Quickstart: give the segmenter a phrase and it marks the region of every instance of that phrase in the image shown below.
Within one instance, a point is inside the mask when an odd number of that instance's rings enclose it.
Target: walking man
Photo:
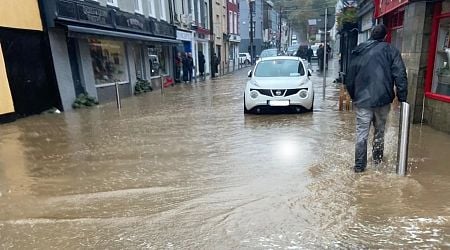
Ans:
[[[205,57],[202,51],[199,51],[198,54],[198,62],[199,72],[201,79],[203,79],[204,81],[205,77],[204,73],[205,71]]]
[[[351,97],[356,108],[356,134],[355,159],[354,172],[363,172],[367,165],[367,142],[371,123],[374,127],[374,135],[372,155],[374,164],[378,164],[383,160],[384,146],[384,138],[385,126],[388,114],[390,110],[390,105],[395,97],[394,86],[396,87],[397,98],[399,102],[406,102],[407,98],[407,77],[404,63],[398,50],[388,43],[383,41],[386,35],[386,27],[381,24],[373,28],[370,40],[359,45],[352,53],[352,57],[346,81],[346,87]]]

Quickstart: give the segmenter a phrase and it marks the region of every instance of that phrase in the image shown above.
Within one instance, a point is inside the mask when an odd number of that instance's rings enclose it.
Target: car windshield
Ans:
[[[261,57],[266,57],[277,56],[277,50],[275,49],[272,49],[268,50],[263,50],[261,54]]]
[[[239,56],[241,57],[245,57],[247,55],[243,53],[240,53]]]
[[[270,60],[260,61],[257,66],[255,70],[254,77],[292,77],[304,76],[305,72],[303,65],[300,61],[296,60],[280,59]]]

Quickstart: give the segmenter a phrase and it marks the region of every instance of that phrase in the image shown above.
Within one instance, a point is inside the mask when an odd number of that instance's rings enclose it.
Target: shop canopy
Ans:
[[[146,42],[157,42],[161,43],[178,44],[182,42],[174,39],[165,38],[143,35],[138,34],[123,32],[106,30],[102,29],[98,29],[79,26],[67,25],[68,35],[69,37],[82,38],[88,38],[93,36],[102,37],[107,37],[117,39],[129,39]]]

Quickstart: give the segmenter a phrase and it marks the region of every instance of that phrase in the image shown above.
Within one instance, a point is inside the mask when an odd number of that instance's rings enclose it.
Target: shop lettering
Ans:
[[[127,20],[128,26],[133,27],[137,27],[141,29],[142,31],[144,28],[144,24],[138,20],[133,18]]]
[[[98,9],[86,6],[83,6],[82,8],[83,14],[85,14],[87,20],[97,23],[106,23],[106,14],[105,12]]]

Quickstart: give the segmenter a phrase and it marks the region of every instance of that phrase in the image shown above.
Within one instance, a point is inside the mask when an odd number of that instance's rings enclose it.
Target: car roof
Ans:
[[[261,61],[278,60],[294,60],[298,61],[302,60],[298,57],[288,56],[272,56],[268,57],[264,57],[259,60]]]

